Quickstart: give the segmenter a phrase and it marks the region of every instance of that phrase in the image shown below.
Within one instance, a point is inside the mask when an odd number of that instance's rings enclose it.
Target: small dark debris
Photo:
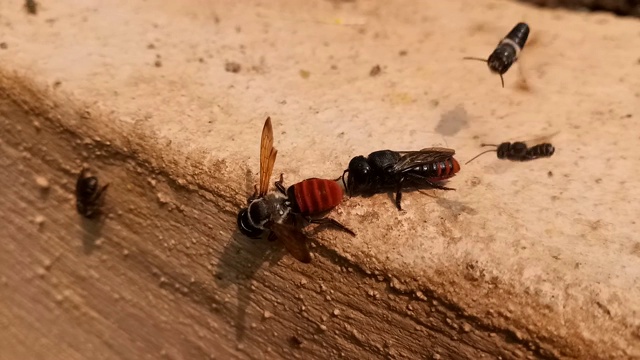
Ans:
[[[601,178],[597,178],[595,181],[596,184],[600,184],[602,181],[602,179]]]
[[[54,88],[57,88],[61,86],[62,84],[63,83],[59,80],[55,80],[52,85],[53,85]]]
[[[205,59],[203,57],[199,57],[198,60],[198,62],[203,63],[205,63]]]
[[[369,73],[369,75],[373,77],[378,75],[380,74],[382,70],[380,66],[381,65],[376,65],[372,67]]]
[[[399,52],[399,56],[405,56],[409,53],[408,52],[407,50],[402,50],[400,51]]]
[[[8,47],[7,43],[5,42],[0,42],[0,49],[7,49]]]
[[[547,175],[549,176],[547,177],[552,177],[553,176],[553,172],[552,171],[548,171]]]
[[[299,74],[303,79],[308,79],[310,76],[310,72],[306,70],[301,70],[300,69]]]
[[[160,68],[158,67],[162,67],[162,61],[160,59],[156,59],[154,63],[154,66]]]
[[[605,305],[598,301],[595,301],[596,304],[606,315],[611,316],[611,312]]]
[[[239,73],[241,70],[241,66],[239,63],[235,62],[229,62],[229,61],[225,63],[225,71],[233,73]]]
[[[338,68],[338,66],[334,64],[333,63],[330,67],[331,70],[337,70]]]
[[[155,49],[156,47],[154,43],[150,43],[147,45],[147,49]]]
[[[25,3],[25,8],[27,12],[28,13],[32,15],[36,15],[37,13],[38,8],[37,10],[38,5],[35,0],[26,0]]]
[[[299,336],[294,335],[289,338],[289,340],[290,344],[295,347],[299,347],[303,344],[303,340],[298,337]]]

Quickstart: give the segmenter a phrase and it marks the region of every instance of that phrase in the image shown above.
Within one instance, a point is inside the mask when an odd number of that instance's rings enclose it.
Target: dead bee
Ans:
[[[104,193],[110,184],[107,184],[99,188],[98,179],[94,176],[86,176],[87,169],[83,167],[78,177],[76,184],[76,208],[78,213],[86,218],[91,219],[98,217],[101,213],[101,206],[103,202]]]
[[[464,57],[465,60],[476,60],[486,62],[491,71],[500,75],[503,89],[504,87],[504,81],[503,76],[517,60],[520,52],[524,47],[530,31],[529,26],[525,23],[518,23],[507,35],[506,37],[501,40],[496,48],[487,59],[475,57]]]

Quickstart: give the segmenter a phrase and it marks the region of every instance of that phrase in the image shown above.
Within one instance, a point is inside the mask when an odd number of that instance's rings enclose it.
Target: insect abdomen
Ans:
[[[525,23],[518,23],[508,34],[505,38],[510,40],[514,42],[520,49],[519,50],[523,49],[528,37],[530,31],[529,26]]]
[[[430,163],[423,166],[422,170],[423,174],[420,174],[432,181],[440,181],[451,177],[455,175],[460,170],[460,166],[458,162],[455,158],[451,157],[443,161]]]
[[[555,149],[551,144],[547,143],[543,143],[543,144],[536,145],[528,149],[527,154],[528,157],[532,158],[545,157],[549,157],[553,155],[555,151]]]
[[[336,181],[324,179],[312,178],[292,185],[298,212],[302,214],[309,215],[321,213],[330,210],[339,205],[343,198],[343,191]]]

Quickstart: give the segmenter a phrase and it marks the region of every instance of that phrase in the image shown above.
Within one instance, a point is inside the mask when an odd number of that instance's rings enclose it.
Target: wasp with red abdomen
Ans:
[[[502,86],[504,89],[504,81],[503,76],[517,60],[520,53],[524,47],[529,35],[530,29],[526,23],[518,23],[507,35],[506,37],[501,40],[496,48],[487,59],[475,57],[464,57],[465,60],[476,60],[486,62],[491,72],[499,74],[502,82]]]
[[[433,147],[415,151],[402,151],[382,150],[373,152],[366,157],[362,156],[357,156],[352,159],[341,177],[344,185],[349,194],[370,194],[385,191],[389,189],[396,189],[395,203],[397,208],[401,210],[402,189],[409,187],[425,187],[443,190],[456,190],[437,184],[442,181],[450,178],[460,171],[460,165],[454,157],[455,150],[446,148]],[[348,173],[348,180],[344,180]]]
[[[334,219],[323,216],[328,212],[340,204],[343,197],[342,190],[336,181],[316,178],[308,179],[285,188],[282,173],[279,181],[274,182],[278,192],[268,192],[269,183],[278,150],[273,147],[273,132],[270,118],[266,118],[261,139],[259,188],[257,185],[254,194],[247,199],[248,206],[239,211],[237,219],[237,225],[241,233],[251,238],[260,238],[268,229],[270,241],[279,238],[293,257],[304,263],[309,263],[312,259],[307,245],[308,239],[301,230],[303,223],[325,224],[333,226],[354,236],[355,233]]]
[[[494,144],[481,144],[482,147],[489,146],[495,147],[495,149],[485,151],[477,155],[467,162],[467,164],[484,154],[490,152],[496,152],[498,159],[505,159],[513,161],[527,161],[541,158],[550,157],[555,153],[555,149],[553,145],[549,143],[541,143],[530,147],[524,142],[518,141],[520,142],[504,142],[498,145]]]

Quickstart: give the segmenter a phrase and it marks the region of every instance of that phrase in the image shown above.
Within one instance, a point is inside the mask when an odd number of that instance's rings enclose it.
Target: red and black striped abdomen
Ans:
[[[343,191],[336,181],[324,179],[310,178],[290,186],[287,192],[289,199],[292,203],[293,210],[304,215],[309,215],[318,214],[332,209],[341,203],[343,196]]]
[[[429,173],[424,176],[429,178],[429,180],[434,182],[444,180],[449,178],[455,175],[460,170],[460,166],[458,162],[455,158],[451,157],[443,161],[435,163],[429,164],[428,167],[427,173]]]

